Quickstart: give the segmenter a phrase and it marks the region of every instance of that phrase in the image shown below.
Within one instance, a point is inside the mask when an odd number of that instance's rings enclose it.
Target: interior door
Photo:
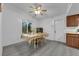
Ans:
[[[54,27],[55,25],[54,29],[55,27],[54,31],[55,35],[55,39],[56,41],[65,42],[65,33],[64,32],[65,28],[65,24],[64,26],[65,22],[65,21],[61,19],[59,20],[55,20],[54,23],[55,21]]]

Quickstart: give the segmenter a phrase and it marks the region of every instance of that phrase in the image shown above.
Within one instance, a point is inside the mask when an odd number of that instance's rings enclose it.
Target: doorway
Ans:
[[[52,32],[54,35],[54,40],[57,41],[61,42],[65,42],[65,20],[63,19],[57,19],[59,20],[54,20],[53,22],[53,26],[55,27],[51,27],[55,30]]]

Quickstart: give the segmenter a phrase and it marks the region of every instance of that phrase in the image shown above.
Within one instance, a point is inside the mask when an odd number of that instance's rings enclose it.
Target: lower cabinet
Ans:
[[[78,48],[79,48],[79,34],[71,34],[67,33],[66,36],[66,44],[71,47]]]

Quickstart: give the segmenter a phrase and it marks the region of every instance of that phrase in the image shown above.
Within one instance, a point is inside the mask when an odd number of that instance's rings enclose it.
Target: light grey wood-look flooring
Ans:
[[[45,43],[41,45],[37,48],[32,48],[34,47],[30,46],[25,42],[23,42],[11,45],[7,46],[3,48],[3,56],[79,56],[79,49],[69,47],[62,43],[54,41],[46,41]]]

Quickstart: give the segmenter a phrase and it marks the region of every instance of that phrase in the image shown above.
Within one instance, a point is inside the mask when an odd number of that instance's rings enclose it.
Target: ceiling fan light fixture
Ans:
[[[42,8],[42,5],[38,5],[36,4],[32,9],[33,13],[36,15],[43,15],[46,11],[47,13],[47,10]]]

